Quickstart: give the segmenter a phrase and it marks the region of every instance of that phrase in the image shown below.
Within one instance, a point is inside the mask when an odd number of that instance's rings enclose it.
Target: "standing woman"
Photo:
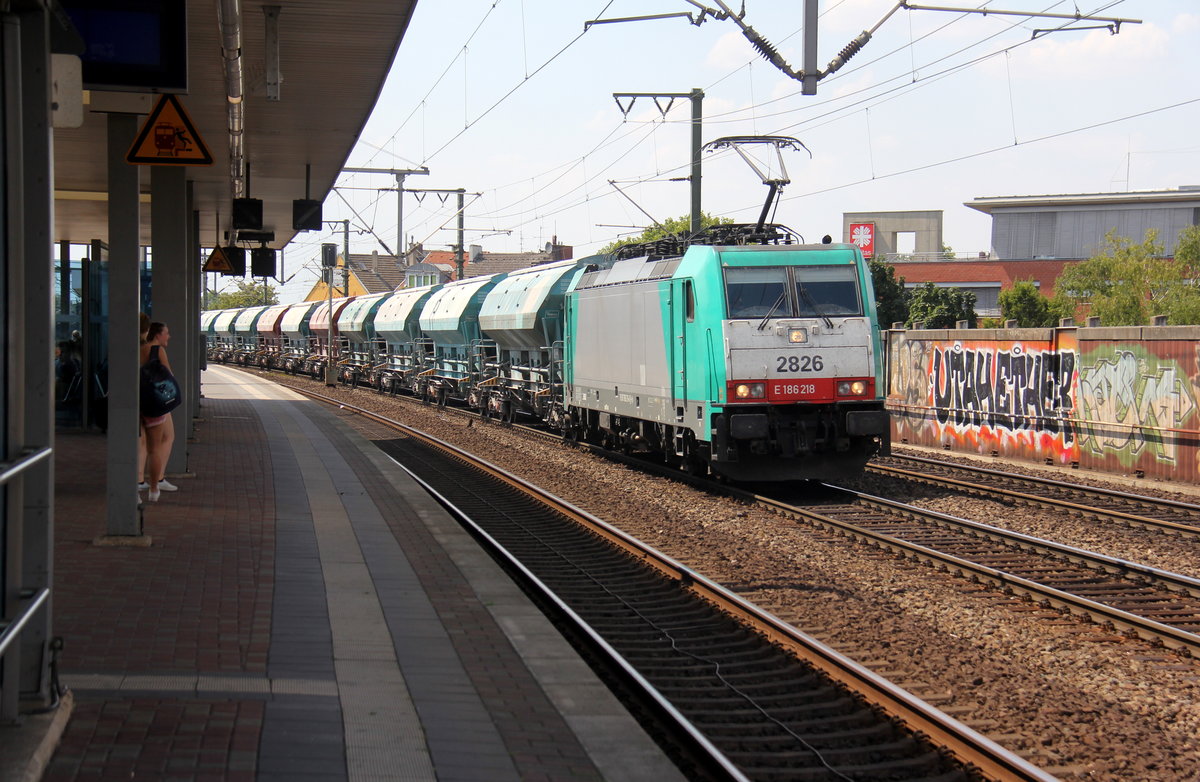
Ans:
[[[173,445],[174,437],[173,421],[171,413],[159,416],[142,418],[146,434],[146,443],[148,455],[149,490],[148,499],[152,502],[158,501],[161,491],[176,491],[177,487],[164,479],[165,468]],[[140,363],[144,365],[156,356],[165,368],[170,371],[166,348],[170,336],[168,327],[159,321],[150,324],[145,343],[141,346]]]
[[[147,458],[146,433],[143,417],[139,413],[138,420],[138,463],[137,474],[139,483],[138,488],[139,495],[137,504],[141,505],[140,491],[149,487],[144,477]],[[151,322],[145,312],[139,312],[139,349],[141,350],[139,366],[145,362],[145,345]]]

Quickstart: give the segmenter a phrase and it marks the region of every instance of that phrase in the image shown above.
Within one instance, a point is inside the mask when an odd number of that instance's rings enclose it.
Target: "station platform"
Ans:
[[[151,545],[123,547],[95,545],[104,532],[105,437],[96,433],[60,432],[56,445],[55,633],[64,639],[59,668],[74,705],[58,746],[40,771],[44,780],[141,779],[164,780],[675,780],[682,775],[552,626],[450,516],[400,468],[329,411],[280,387],[223,366],[204,371],[201,419],[190,447],[189,476],[169,477],[180,489],[144,506],[144,531]]]

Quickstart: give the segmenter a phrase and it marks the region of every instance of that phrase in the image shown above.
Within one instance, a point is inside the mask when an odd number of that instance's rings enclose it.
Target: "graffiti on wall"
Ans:
[[[1175,465],[1179,457],[1178,439],[1168,430],[1184,429],[1198,409],[1188,374],[1173,358],[1160,358],[1140,347],[1123,345],[1090,353],[1080,371],[1078,395],[1083,422],[1080,434],[1080,448],[1093,455],[1117,455],[1123,463],[1132,464],[1147,454],[1158,462]]]
[[[929,444],[945,444],[948,440],[964,448],[1051,455],[1063,461],[1071,460],[1075,447],[1073,382],[1076,376],[1077,353],[1071,349],[1052,350],[1049,342],[938,342],[918,340],[899,340],[891,345],[891,398],[911,410],[928,410],[931,416],[903,416],[898,422],[901,437],[909,436]]]
[[[1026,432],[1040,429],[1061,437],[1066,446],[1074,443],[1070,419],[1074,407],[1070,393],[1076,358],[1074,351],[1028,350],[1018,343],[1005,350],[992,345],[972,347],[956,343],[951,349],[934,349],[932,370],[933,398],[938,422],[959,427],[986,427],[1009,432]]]

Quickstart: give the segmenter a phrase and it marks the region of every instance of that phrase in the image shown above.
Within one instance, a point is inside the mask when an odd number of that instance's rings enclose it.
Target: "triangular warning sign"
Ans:
[[[213,159],[207,147],[195,128],[178,98],[172,94],[163,94],[160,98],[135,139],[126,156],[127,163],[138,165],[212,165]]]
[[[211,252],[203,267],[203,272],[215,272],[232,273],[233,269],[232,264],[223,247],[216,247]]]

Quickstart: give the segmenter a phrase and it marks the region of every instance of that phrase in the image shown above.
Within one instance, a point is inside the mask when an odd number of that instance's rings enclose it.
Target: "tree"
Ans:
[[[278,297],[276,289],[264,280],[261,284],[253,281],[235,280],[236,290],[220,292],[210,291],[205,292],[203,309],[207,310],[220,309],[232,309],[267,304],[278,304]]]
[[[872,278],[880,327],[886,328],[897,322],[907,322],[909,310],[909,295],[904,286],[904,277],[897,278],[895,266],[882,261],[871,258],[868,263]]]
[[[1028,328],[1033,327],[1049,327],[1057,325],[1060,319],[1065,316],[1061,302],[1054,301],[1042,294],[1031,280],[1017,280],[1011,288],[1003,290],[998,294],[1002,320],[1015,320],[1018,327]]]
[[[1073,306],[1087,306],[1090,315],[1099,317],[1104,326],[1146,325],[1152,315],[1166,315],[1171,325],[1200,324],[1200,228],[1191,226],[1180,233],[1174,259],[1167,258],[1154,230],[1148,231],[1140,244],[1109,231],[1099,254],[1063,270],[1056,284],[1057,295]]]
[[[1168,322],[1173,325],[1189,325],[1200,324],[1200,226],[1193,225],[1185,228],[1180,234],[1176,243],[1174,259],[1174,266],[1179,276],[1178,283],[1164,292],[1158,314],[1168,315]]]
[[[968,321],[970,327],[975,327],[977,318],[974,308],[976,301],[976,294],[955,288],[938,288],[930,281],[921,286],[910,291],[909,306],[909,325],[918,322],[923,322],[926,328],[954,328],[959,320]]]
[[[675,234],[690,232],[691,220],[690,214],[675,218],[668,218],[659,225],[648,227],[639,237],[629,237],[612,242],[601,249],[599,254],[611,254],[621,247],[627,245],[653,241]],[[716,225],[732,224],[734,221],[730,218],[715,217],[701,212],[701,229]]]

